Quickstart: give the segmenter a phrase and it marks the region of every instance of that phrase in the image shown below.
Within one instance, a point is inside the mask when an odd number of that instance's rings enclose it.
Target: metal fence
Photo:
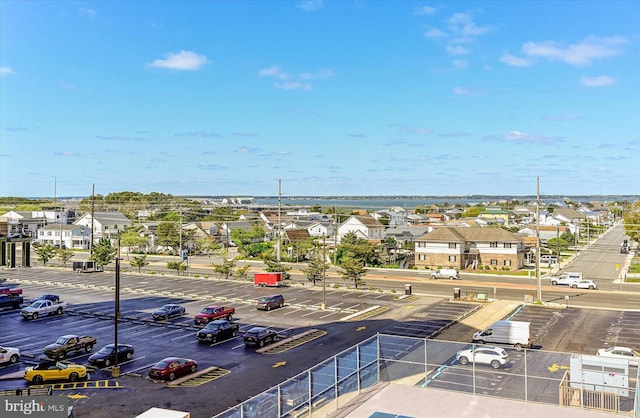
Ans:
[[[495,368],[485,360],[483,351],[490,346],[378,334],[334,356],[298,375],[216,416],[215,418],[240,418],[321,417],[345,407],[358,395],[372,390],[378,382],[388,382],[524,401],[596,410],[640,418],[639,407],[640,392],[637,384],[640,373],[625,362],[612,360],[614,369],[603,366],[598,369],[599,360],[591,356],[536,350],[519,350],[503,347],[508,356],[508,362]],[[470,356],[468,363],[456,359],[462,355]]]

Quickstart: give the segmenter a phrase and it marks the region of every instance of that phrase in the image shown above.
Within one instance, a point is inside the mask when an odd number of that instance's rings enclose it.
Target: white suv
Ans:
[[[459,274],[457,270],[450,268],[442,268],[432,272],[431,277],[433,279],[460,279]]]
[[[474,348],[458,351],[456,355],[456,360],[460,365],[465,365],[471,362],[490,365],[492,368],[497,369],[508,364],[509,362],[509,358],[507,352],[503,349],[498,347],[482,346],[477,346],[474,350]]]

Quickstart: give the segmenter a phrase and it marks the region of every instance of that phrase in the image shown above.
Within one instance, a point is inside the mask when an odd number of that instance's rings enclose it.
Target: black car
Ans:
[[[216,320],[208,323],[205,327],[198,331],[196,335],[199,342],[203,342],[214,343],[223,339],[235,337],[239,329],[239,325],[231,323],[226,320]]]
[[[182,316],[186,314],[186,310],[183,306],[176,304],[167,304],[152,313],[154,320],[165,320],[170,318]]]
[[[277,333],[270,329],[262,327],[254,327],[245,332],[244,339],[245,346],[254,346],[263,347],[267,344],[275,342],[277,339]]]
[[[32,303],[33,301],[42,300],[48,300],[54,302],[59,302],[60,300],[59,296],[54,294],[44,294],[32,299]]]
[[[97,352],[91,355],[88,359],[89,363],[98,367],[107,367],[115,363],[116,358],[116,354],[114,349],[115,345],[113,344],[108,344]],[[134,353],[134,347],[129,344],[118,344],[117,357],[117,362],[119,363],[130,359]]]

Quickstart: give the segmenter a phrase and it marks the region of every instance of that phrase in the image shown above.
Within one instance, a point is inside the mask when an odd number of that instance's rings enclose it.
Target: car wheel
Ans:
[[[107,367],[111,365],[111,363],[110,359],[106,359],[104,363],[105,365],[105,367]]]
[[[37,314],[39,313],[35,312],[32,314],[32,319],[35,320],[37,319],[39,315]]]
[[[577,285],[576,284],[572,284],[570,287],[575,289],[576,287],[577,289]]]
[[[260,340],[258,344],[259,346],[260,347],[264,347],[265,343],[264,340]]]
[[[481,344],[485,344],[485,341],[481,339],[476,341],[478,342],[476,343]]]
[[[461,356],[458,360],[458,361],[461,365],[465,365],[468,363],[468,359],[464,356]]]
[[[72,372],[69,376],[69,381],[73,382],[77,381],[79,377],[77,373],[76,372]]]
[[[551,281],[551,285],[557,285],[557,281]]]
[[[42,384],[44,381],[43,377],[40,375],[35,375],[34,377],[33,375],[32,382],[35,384]]]
[[[233,320],[232,319],[232,314],[228,314],[226,319],[229,321]]]
[[[237,333],[235,330],[233,330],[231,335],[233,336],[231,337],[236,337]]]
[[[267,305],[266,308],[267,311],[270,311],[271,310],[271,306],[269,305]]]
[[[14,364],[18,362],[19,358],[20,357],[16,354],[15,354],[11,356],[9,362],[12,364]]]
[[[522,348],[522,344],[518,343],[517,342],[514,346],[514,347],[517,351],[521,351],[523,347]]]
[[[58,353],[56,357],[59,360],[61,360],[65,358],[66,357],[66,353],[63,351],[62,351]]]
[[[450,280],[454,280],[454,277],[452,276],[449,277]]]
[[[93,345],[91,344],[87,344],[84,349],[86,350],[84,351],[88,353],[92,351]]]
[[[501,364],[500,363],[498,360],[492,360],[491,363],[491,367],[495,369],[496,369],[500,368]]]
[[[589,289],[593,290],[595,288],[593,287],[595,286],[591,285],[590,284]]]
[[[212,344],[217,342],[217,340],[216,336],[212,336],[211,341]]]
[[[191,371],[191,373],[195,373],[197,369],[197,367],[194,363],[194,365],[192,365],[190,369]]]
[[[132,353],[128,352],[126,354],[126,359],[129,360],[131,359],[132,355]]]
[[[279,306],[281,308],[285,307],[284,306],[284,304],[282,301]]]
[[[61,315],[63,312],[63,310],[60,306],[56,311],[57,315]]]
[[[171,372],[173,373],[170,373],[168,378],[170,378],[168,379],[172,381],[174,380],[176,376],[175,377],[175,373]]]

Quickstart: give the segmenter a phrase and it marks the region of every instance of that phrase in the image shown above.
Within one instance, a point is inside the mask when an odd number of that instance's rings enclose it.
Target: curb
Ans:
[[[171,381],[167,382],[167,386],[176,386],[189,380],[196,378],[213,371],[221,369],[219,367],[215,366],[211,366],[196,372]]]
[[[296,339],[301,338],[309,334],[319,331],[318,329],[311,329],[284,339],[277,342],[258,349],[255,351],[258,353],[262,353],[278,347],[283,345]]]

